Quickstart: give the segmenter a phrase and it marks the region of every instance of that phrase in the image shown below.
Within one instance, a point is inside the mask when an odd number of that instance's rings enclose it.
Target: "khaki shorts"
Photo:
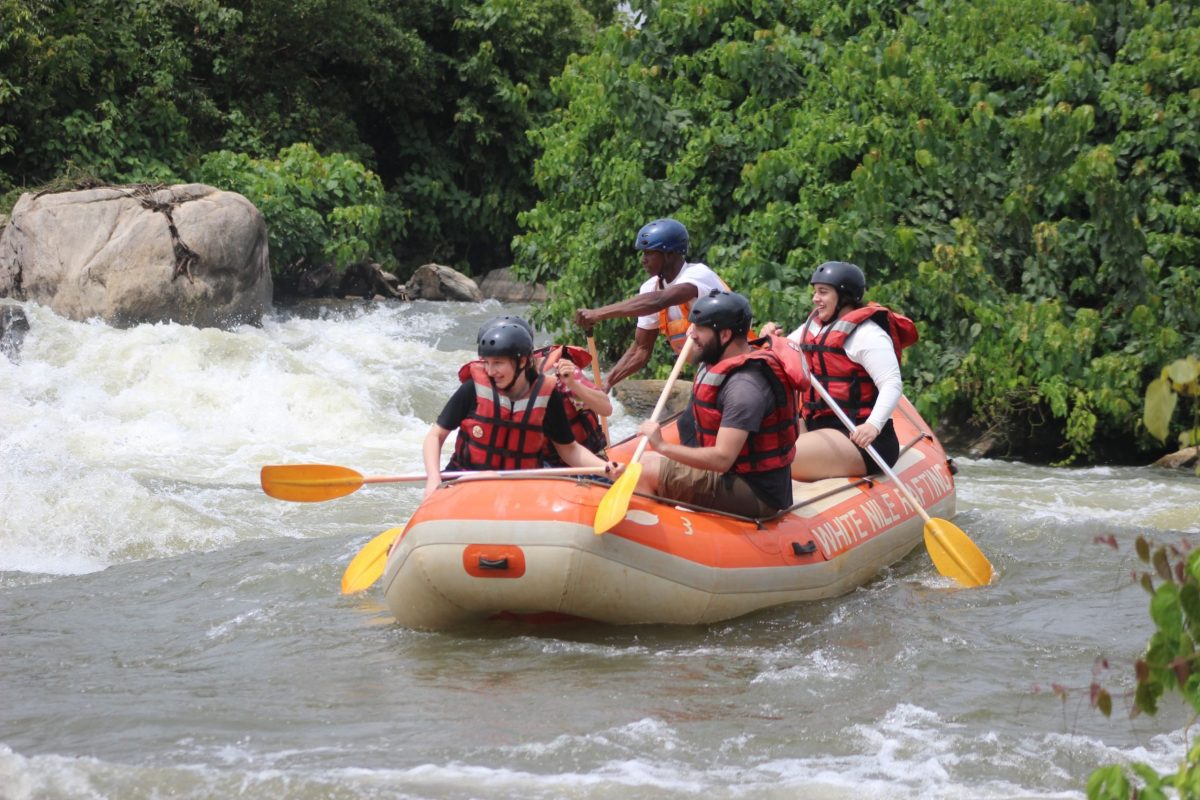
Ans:
[[[731,473],[722,473],[691,467],[663,457],[659,466],[658,495],[683,502],[749,517],[764,517],[774,515],[778,510],[762,501],[745,480]]]

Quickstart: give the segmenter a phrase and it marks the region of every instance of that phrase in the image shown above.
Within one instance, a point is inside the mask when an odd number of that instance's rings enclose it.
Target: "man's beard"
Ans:
[[[703,364],[710,366],[717,364],[722,359],[726,346],[721,344],[719,335],[701,348],[700,359]]]

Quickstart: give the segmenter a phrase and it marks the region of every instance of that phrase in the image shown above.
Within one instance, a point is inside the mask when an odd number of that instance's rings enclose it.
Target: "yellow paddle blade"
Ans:
[[[627,465],[623,473],[606,492],[598,507],[594,522],[594,533],[602,534],[610,530],[623,520],[627,513],[630,501],[642,471],[642,464],[634,462]]]
[[[278,499],[299,502],[318,502],[345,496],[362,487],[364,482],[362,474],[346,467],[314,464],[295,464],[291,465],[267,465],[262,467],[260,477],[262,488],[267,495]]]
[[[359,551],[348,565],[341,579],[341,591],[342,595],[355,593],[369,588],[383,573],[389,548],[393,542],[402,532],[402,528],[397,527],[388,530],[376,536]]]
[[[924,541],[934,565],[942,575],[952,578],[968,588],[986,585],[991,581],[993,572],[991,564],[986,557],[961,529],[944,519],[931,518],[926,521],[924,529]]]

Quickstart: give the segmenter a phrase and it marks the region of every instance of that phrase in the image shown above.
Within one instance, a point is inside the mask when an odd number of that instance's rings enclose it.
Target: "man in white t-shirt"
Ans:
[[[692,303],[699,297],[706,297],[714,290],[729,290],[723,281],[706,264],[685,262],[689,241],[687,229],[675,219],[657,219],[641,227],[634,247],[642,253],[642,265],[650,276],[642,285],[636,297],[594,309],[577,309],[575,322],[588,332],[601,320],[620,317],[638,317],[634,341],[608,374],[604,389],[608,391],[622,380],[640,370],[650,359],[654,344],[662,331],[677,353],[682,349],[688,327],[688,317]]]

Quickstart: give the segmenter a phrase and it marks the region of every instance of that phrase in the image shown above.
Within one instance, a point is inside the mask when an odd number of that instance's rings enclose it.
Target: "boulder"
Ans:
[[[624,407],[627,413],[634,417],[648,419],[659,399],[665,384],[665,380],[637,380],[631,379],[623,381],[613,388],[613,395]],[[687,380],[677,380],[665,404],[660,419],[665,420],[685,409],[691,394],[691,382]]]
[[[405,291],[411,299],[464,301],[469,302],[482,302],[484,298],[476,282],[451,267],[430,263],[420,266],[405,285]]]
[[[490,270],[478,285],[485,298],[507,303],[545,303],[549,296],[546,288],[543,284],[529,283],[517,280],[514,276],[511,267]]]
[[[1195,463],[1200,463],[1200,447],[1188,447],[1164,456],[1153,463],[1153,466],[1176,469],[1187,467]]]
[[[20,361],[20,351],[23,340],[30,327],[24,310],[18,306],[9,304],[0,305],[0,353],[15,363]]]
[[[170,321],[204,327],[226,327],[247,322],[258,323],[270,307],[272,295],[266,225],[260,213],[244,196],[200,185],[104,187],[72,192],[21,195],[0,240],[0,296],[36,301],[73,320],[99,318],[117,326]]]

